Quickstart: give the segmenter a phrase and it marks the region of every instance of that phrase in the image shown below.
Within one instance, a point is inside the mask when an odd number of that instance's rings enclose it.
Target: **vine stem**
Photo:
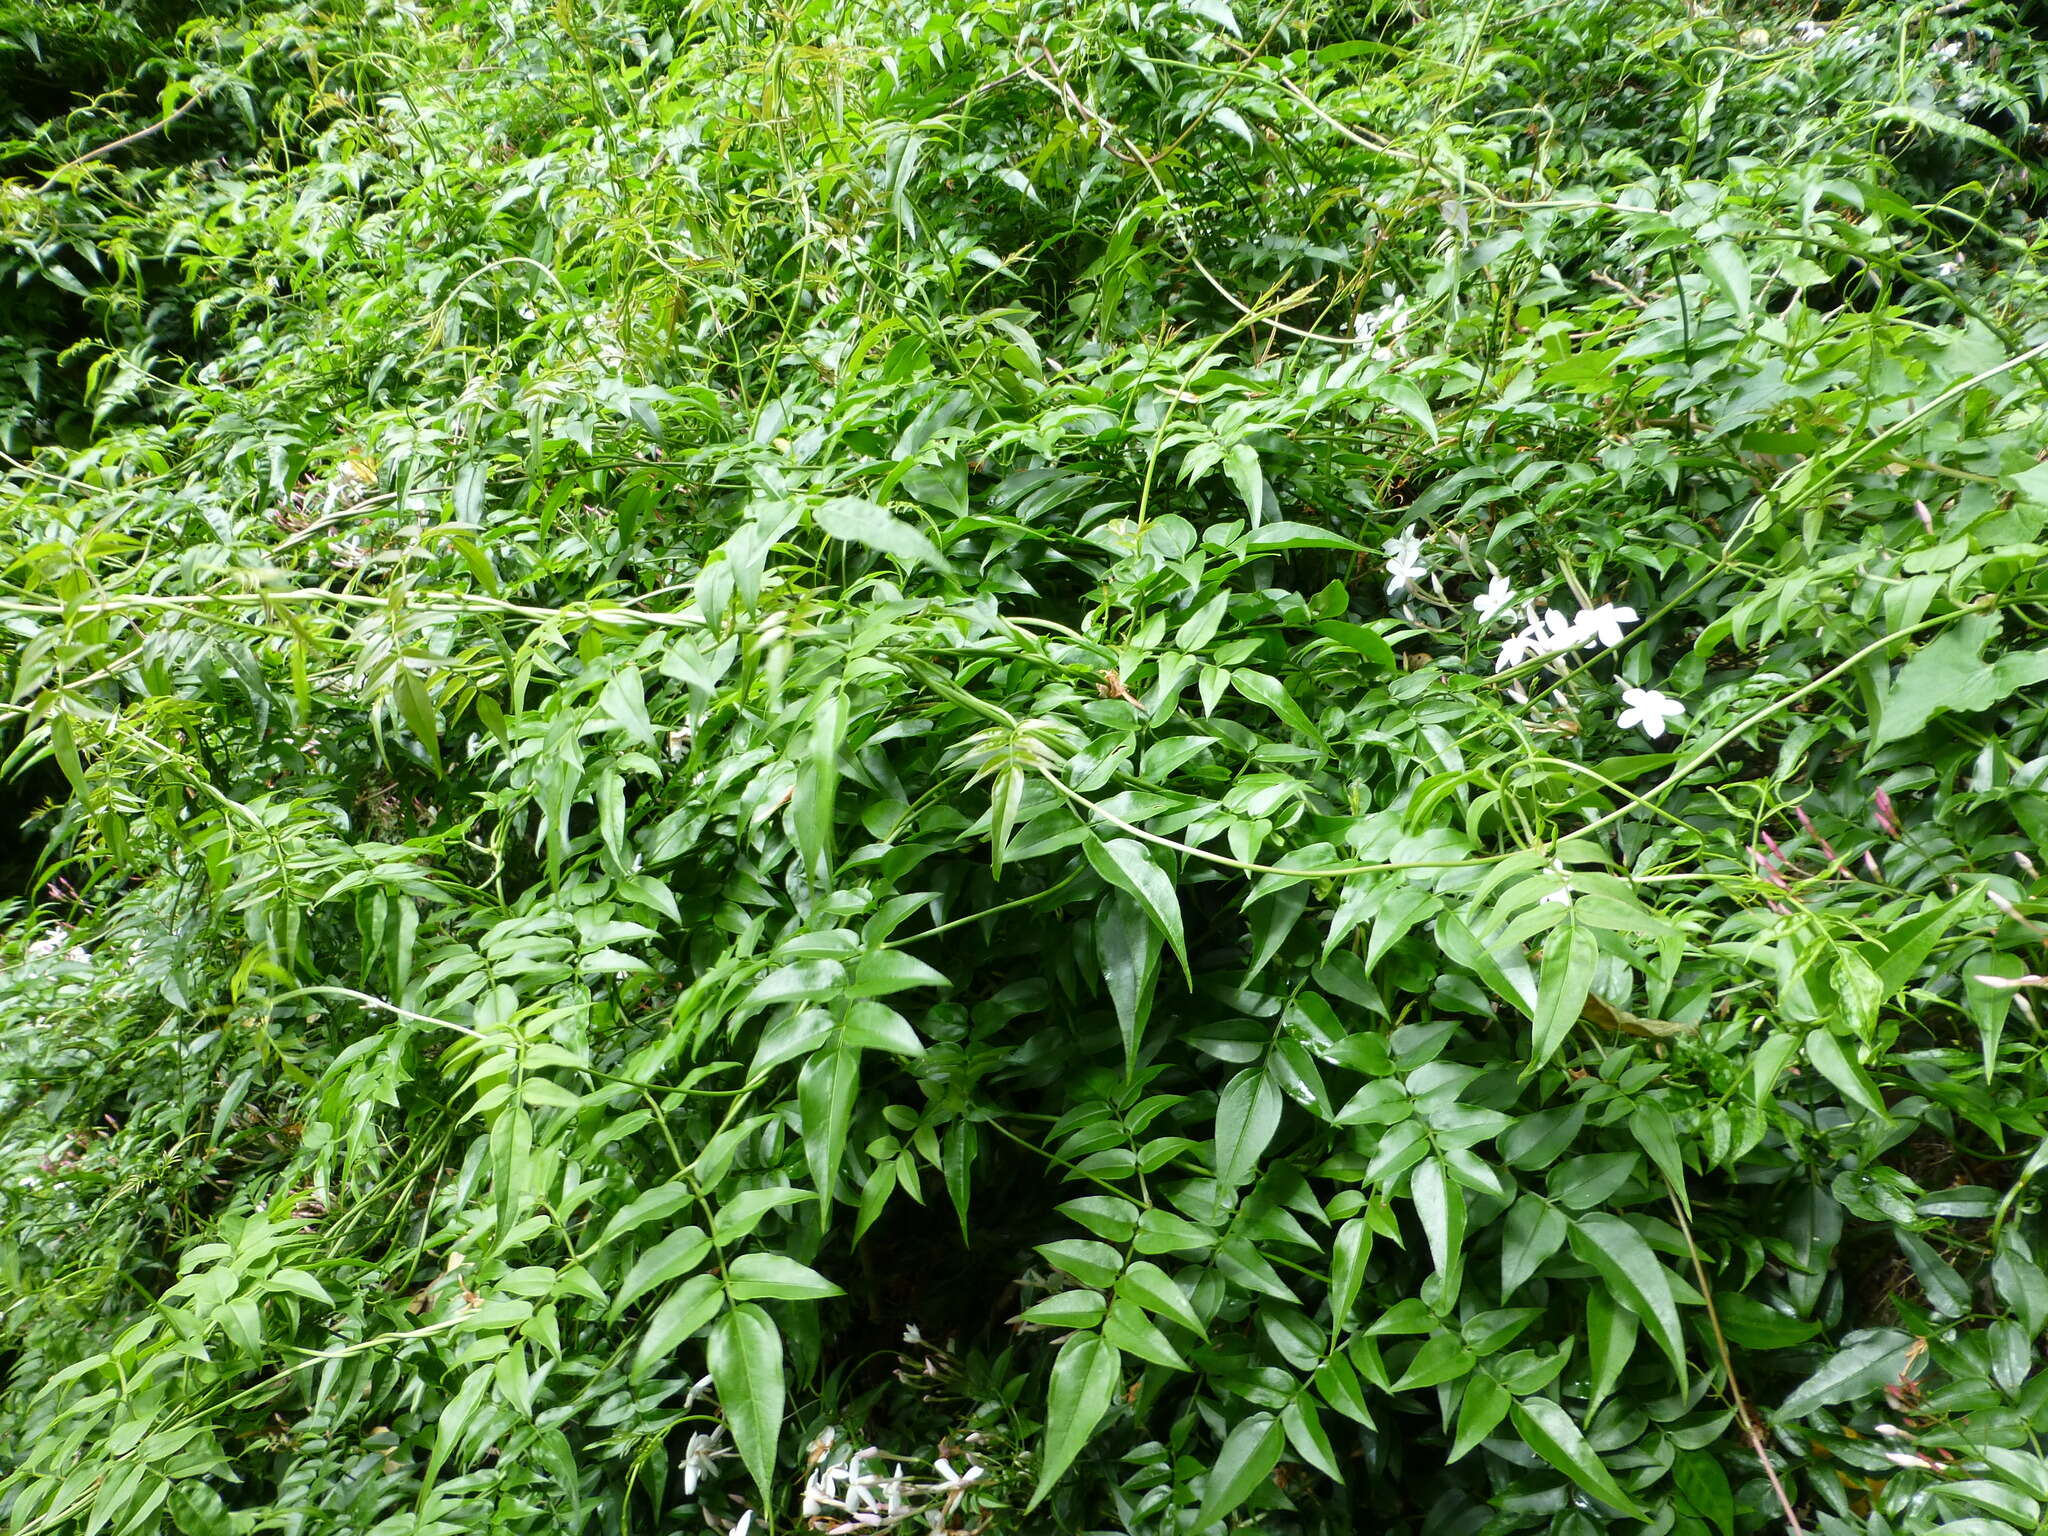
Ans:
[[[1779,1503],[1790,1536],[1805,1536],[1803,1525],[1771,1459],[1738,1380],[1732,1358],[1718,1316],[1709,1280],[1681,1200],[1667,1178],[1667,1191],[1676,1223],[1686,1244],[1735,1412],[1756,1458]]]
[[[1655,809],[1655,801],[1703,766],[1743,734],[1853,669],[1871,656],[1911,636],[1999,606],[1989,595],[1965,607],[1925,619],[1871,642],[1809,682],[1738,720],[1641,796],[1631,796],[1630,802],[1590,821],[1567,835],[1581,838],[1621,821],[1637,805]],[[1412,860],[1302,868],[1240,860],[1149,831],[1121,817],[1060,781],[1045,765],[1036,770],[1060,794],[1097,817],[1146,842],[1244,873],[1308,879],[1343,878],[1416,869],[1473,867],[1497,864],[1528,850],[1522,849],[1457,859]]]

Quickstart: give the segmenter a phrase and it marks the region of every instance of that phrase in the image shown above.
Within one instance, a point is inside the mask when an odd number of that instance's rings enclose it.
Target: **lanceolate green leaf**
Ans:
[[[1280,1089],[1263,1069],[1249,1069],[1236,1075],[1225,1087],[1216,1107],[1215,1164],[1217,1181],[1224,1189],[1234,1189],[1251,1179],[1254,1168],[1278,1129],[1284,1102]]]
[[[1647,1514],[1621,1489],[1565,1409],[1547,1397],[1530,1397],[1511,1402],[1509,1412],[1515,1429],[1532,1450],[1592,1496],[1633,1519],[1648,1519]]]
[[[1277,1416],[1261,1411],[1242,1419],[1225,1439],[1205,1479],[1202,1504],[1196,1519],[1196,1529],[1206,1529],[1242,1505],[1254,1490],[1271,1475],[1285,1446],[1285,1431]]]
[[[912,523],[879,506],[859,497],[838,497],[822,503],[813,514],[819,528],[833,538],[860,544],[909,563],[942,568],[946,562],[928,537]]]
[[[742,1303],[725,1312],[712,1328],[708,1356],[712,1382],[735,1447],[764,1498],[772,1484],[785,1400],[782,1338],[771,1317],[756,1304]]]
[[[1616,1298],[1631,1310],[1670,1360],[1681,1381],[1686,1377],[1685,1347],[1670,1276],[1638,1231],[1621,1217],[1597,1212],[1574,1219],[1571,1226],[1570,1240],[1574,1256],[1595,1267]]]
[[[1180,961],[1184,972],[1188,969],[1188,958],[1179,898],[1171,879],[1144,844],[1128,837],[1099,841],[1091,837],[1083,843],[1090,862],[1103,878],[1134,897]]]
[[[612,1303],[613,1314],[622,1311],[647,1291],[695,1268],[711,1251],[711,1238],[700,1228],[693,1225],[677,1229],[641,1254],[628,1270]]]
[[[1546,938],[1544,956],[1539,974],[1537,1004],[1533,1022],[1533,1040],[1528,1071],[1540,1066],[1556,1052],[1579,1019],[1589,993],[1598,956],[1596,936],[1569,919]]]
[[[724,1291],[715,1275],[695,1275],[686,1280],[654,1310],[636,1351],[631,1373],[639,1378],[668,1359],[683,1342],[695,1335],[715,1318],[724,1304]]]
[[[1097,1333],[1090,1331],[1071,1334],[1060,1350],[1052,1368],[1045,1431],[1037,1481],[1027,1508],[1035,1508],[1087,1444],[1112,1401],[1120,1376],[1120,1354]]]

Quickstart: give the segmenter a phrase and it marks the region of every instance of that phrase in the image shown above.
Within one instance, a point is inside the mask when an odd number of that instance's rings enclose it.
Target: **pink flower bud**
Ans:
[[[1838,855],[1825,837],[1820,834],[1811,819],[1802,806],[1797,806],[1794,813],[1802,827],[1815,841],[1826,858],[1831,862],[1838,861]]]

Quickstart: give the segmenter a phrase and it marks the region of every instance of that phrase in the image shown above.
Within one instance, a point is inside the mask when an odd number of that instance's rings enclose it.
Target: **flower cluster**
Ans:
[[[1422,557],[1423,542],[1416,532],[1416,526],[1411,524],[1396,538],[1388,541],[1382,546],[1387,562],[1387,593],[1390,598],[1400,597],[1428,576],[1429,570]]]
[[[1604,604],[1580,610],[1567,620],[1559,610],[1537,611],[1532,605],[1525,610],[1526,626],[1502,644],[1494,670],[1505,671],[1533,658],[1551,657],[1585,647],[1611,648],[1622,643],[1624,625],[1636,623],[1638,615],[1632,607]],[[1491,590],[1473,604],[1485,619],[1504,605],[1506,597],[1494,602],[1495,593]]]
[[[935,1532],[948,1529],[965,1493],[988,1474],[985,1467],[973,1463],[958,1469],[943,1455],[931,1463],[935,1476],[921,1479],[906,1472],[903,1464],[870,1445],[842,1459],[834,1454],[838,1435],[829,1429],[813,1442],[807,1459],[813,1466],[802,1494],[802,1514],[808,1528],[832,1536],[853,1536],[863,1532],[888,1530],[916,1519]],[[886,1459],[890,1470],[879,1470]]]
[[[1582,608],[1567,618],[1563,612],[1527,604],[1520,609],[1525,624],[1499,645],[1494,672],[1510,671],[1528,661],[1548,659],[1556,670],[1563,672],[1562,656],[1586,648],[1602,650],[1618,647],[1625,638],[1625,627],[1639,622],[1635,608],[1606,602]],[[1389,599],[1398,599],[1417,589],[1431,574],[1424,557],[1424,540],[1412,523],[1383,545]],[[1626,688],[1622,696],[1625,707],[1616,720],[1622,729],[1639,728],[1653,741],[1665,735],[1672,721],[1686,712],[1684,704],[1654,689]],[[1471,602],[1480,624],[1491,623],[1500,613],[1512,611],[1517,595],[1510,578],[1490,569],[1492,575],[1486,590]],[[1520,702],[1525,696],[1511,685],[1509,693]]]

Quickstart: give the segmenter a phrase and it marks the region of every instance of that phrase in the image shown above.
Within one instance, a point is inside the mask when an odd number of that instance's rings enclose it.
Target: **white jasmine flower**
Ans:
[[[1796,24],[1793,30],[1798,38],[1803,42],[1812,43],[1826,35],[1824,27],[1812,19],[1808,18]]]
[[[963,1471],[956,1473],[949,1460],[941,1456],[934,1464],[941,1480],[934,1486],[934,1491],[944,1493],[956,1493],[965,1490],[973,1483],[986,1475],[986,1468],[978,1465],[970,1466]]]
[[[1651,740],[1664,736],[1668,721],[1686,713],[1684,705],[1655,690],[1629,688],[1623,691],[1623,700],[1629,706],[1617,719],[1617,725],[1624,729],[1639,726]]]
[[[1504,641],[1497,656],[1495,668],[1496,672],[1506,671],[1518,666],[1534,652],[1534,642],[1528,630],[1522,630]]]
[[[1953,59],[1959,56],[1961,49],[1961,41],[1951,40],[1935,46],[1931,51],[1934,57],[1944,59]]]
[[[1568,907],[1572,906],[1573,894],[1569,888],[1562,886],[1543,897],[1540,904],[1553,904]]]
[[[1957,275],[1961,270],[1961,262],[1952,260],[1941,263],[1937,269],[1937,276],[1945,278]]]
[[[715,1429],[708,1433],[698,1433],[693,1435],[685,1451],[683,1466],[683,1491],[686,1498],[694,1495],[701,1480],[715,1472],[715,1459],[725,1453],[718,1443],[722,1432]]]
[[[753,1513],[750,1509],[743,1512],[741,1517],[730,1530],[727,1536],[747,1536],[751,1529]]]
[[[1884,1453],[1886,1459],[1895,1465],[1905,1468],[1919,1470],[1940,1470],[1940,1464],[1927,1457],[1911,1452],[1893,1451]]]
[[[1639,617],[1632,607],[1602,604],[1596,607],[1580,611],[1571,622],[1571,628],[1581,639],[1581,643],[1596,642],[1605,649],[1620,645],[1623,638],[1622,625],[1635,623]]]
[[[1388,573],[1387,594],[1396,597],[1428,575],[1428,568],[1422,559],[1423,541],[1416,533],[1416,525],[1410,524],[1398,538],[1386,541],[1383,547]]]
[[[1580,644],[1583,637],[1576,621],[1567,621],[1561,613],[1555,610],[1546,610],[1540,616],[1531,611],[1530,623],[1526,633],[1536,654],[1546,656],[1573,649]]]
[[[1511,602],[1515,594],[1512,585],[1505,576],[1494,574],[1486,592],[1474,600],[1472,605],[1481,622],[1490,621],[1494,615]]]

